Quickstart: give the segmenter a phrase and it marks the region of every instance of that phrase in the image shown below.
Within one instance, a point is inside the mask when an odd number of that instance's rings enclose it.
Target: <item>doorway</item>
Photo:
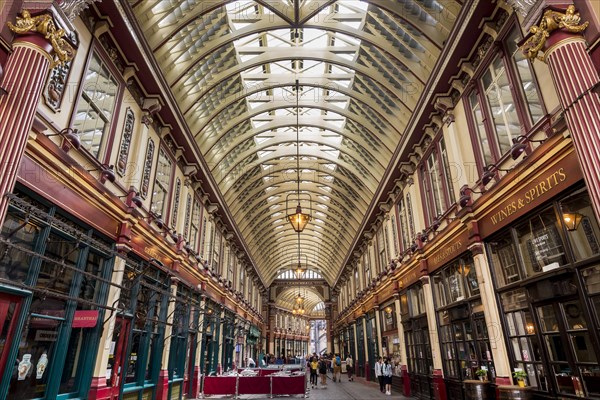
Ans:
[[[16,328],[16,327],[21,306],[22,298],[17,296],[0,293],[0,377],[1,379],[6,369],[13,369],[12,373],[18,373],[18,369],[17,366],[6,366]]]
[[[600,379],[596,377],[598,370],[598,353],[594,346],[592,335],[590,331],[592,328],[579,298],[570,298],[535,307],[539,325],[541,338],[547,358],[549,379],[554,386],[557,394],[573,395],[588,398],[597,395],[600,390]]]

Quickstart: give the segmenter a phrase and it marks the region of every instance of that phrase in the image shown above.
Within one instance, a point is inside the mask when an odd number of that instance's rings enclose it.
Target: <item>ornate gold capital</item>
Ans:
[[[564,13],[552,10],[545,11],[538,26],[531,26],[530,31],[533,35],[526,40],[521,47],[521,51],[533,62],[536,58],[545,61],[544,55],[537,55],[543,48],[547,39],[554,30],[561,29],[568,32],[579,33],[585,30],[589,24],[587,21],[580,25],[580,14],[576,13],[574,5],[570,5]]]
[[[66,32],[62,29],[57,29],[51,14],[44,14],[35,16],[31,16],[30,12],[24,9],[21,13],[21,17],[17,16],[15,25],[8,21],[9,29],[18,34],[38,33],[45,37],[50,43],[55,53],[55,60],[53,66],[63,64],[73,59],[74,54],[74,50],[70,44],[64,39]]]

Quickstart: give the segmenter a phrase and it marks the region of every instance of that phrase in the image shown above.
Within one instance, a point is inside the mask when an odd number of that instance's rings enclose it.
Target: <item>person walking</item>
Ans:
[[[316,358],[314,357],[313,357],[310,362],[310,380],[312,388],[313,388],[318,384],[317,379],[317,373],[319,364]]]
[[[347,356],[346,363],[346,368],[348,379],[348,381],[353,381],[353,374],[354,368],[352,356],[350,354]]]
[[[383,364],[382,357],[379,357],[376,363],[375,364],[375,376],[378,381],[379,381],[380,389],[381,392],[384,393],[384,383],[383,368]]]
[[[389,359],[390,358],[386,358],[382,368],[383,379],[385,384],[385,391],[386,395],[391,395],[392,375],[392,365]]]
[[[335,354],[333,361],[333,381],[336,382],[341,382],[341,358],[339,354]]]
[[[327,383],[327,361],[323,355],[319,363],[319,374],[321,378],[321,385],[326,387]]]

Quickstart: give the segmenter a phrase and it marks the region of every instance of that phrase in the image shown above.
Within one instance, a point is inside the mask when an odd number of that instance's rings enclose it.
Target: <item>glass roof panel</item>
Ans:
[[[306,234],[308,240],[312,234],[340,254],[316,256],[315,264],[323,267],[323,276],[333,285],[345,258],[351,251],[351,238],[360,233],[361,213],[366,212],[397,146],[401,144],[407,122],[420,95],[418,91],[408,92],[405,88],[421,87],[432,70],[452,25],[444,17],[446,9],[463,3],[455,0],[412,0],[390,1],[389,7],[366,1],[348,0],[297,0],[301,13],[294,16],[294,0],[244,0],[212,3],[199,0],[153,0],[151,7],[145,1],[133,3],[134,11],[201,153],[209,164],[215,181],[247,247],[277,249],[276,241],[294,233],[282,217],[287,214],[286,195],[296,193],[296,172],[302,172],[300,192],[312,197],[314,214]],[[250,251],[250,255],[266,285],[276,278],[284,259]],[[250,210],[258,217],[251,224],[245,217]],[[303,251],[309,250],[311,241],[302,243]],[[293,24],[296,19],[305,25],[297,29]],[[135,13],[137,7],[145,12]]]

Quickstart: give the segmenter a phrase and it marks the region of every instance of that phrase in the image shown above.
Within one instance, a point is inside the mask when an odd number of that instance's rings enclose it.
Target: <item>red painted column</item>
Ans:
[[[18,34],[12,45],[13,53],[8,57],[1,87],[6,89],[8,93],[0,98],[0,177],[0,226],[4,221],[8,204],[7,194],[12,192],[16,181],[18,167],[24,152],[28,137],[39,100],[53,57],[54,50],[47,37],[59,38],[52,21],[42,27],[39,17],[32,17],[27,14],[22,18],[18,17],[16,23],[10,28]],[[27,25],[42,32],[51,33],[49,26],[55,34],[51,36],[45,35],[35,32],[28,32],[18,33]]]
[[[559,28],[552,31],[545,43],[545,60],[549,67],[553,81],[557,90],[559,99],[564,111],[567,123],[589,192],[596,217],[600,219],[600,179],[598,175],[600,168],[600,98],[598,84],[600,78],[590,55],[586,50],[587,44],[583,36],[578,33],[568,32],[568,30]],[[587,26],[583,24],[578,26]]]
[[[194,367],[194,371],[192,377],[190,377],[191,381],[192,392],[191,394],[192,398],[197,398],[199,393],[200,387],[199,383],[200,375],[200,366],[197,365]]]
[[[158,381],[156,387],[156,400],[167,400],[168,396],[169,387],[168,376],[168,371],[166,370],[161,370],[159,374]]]

